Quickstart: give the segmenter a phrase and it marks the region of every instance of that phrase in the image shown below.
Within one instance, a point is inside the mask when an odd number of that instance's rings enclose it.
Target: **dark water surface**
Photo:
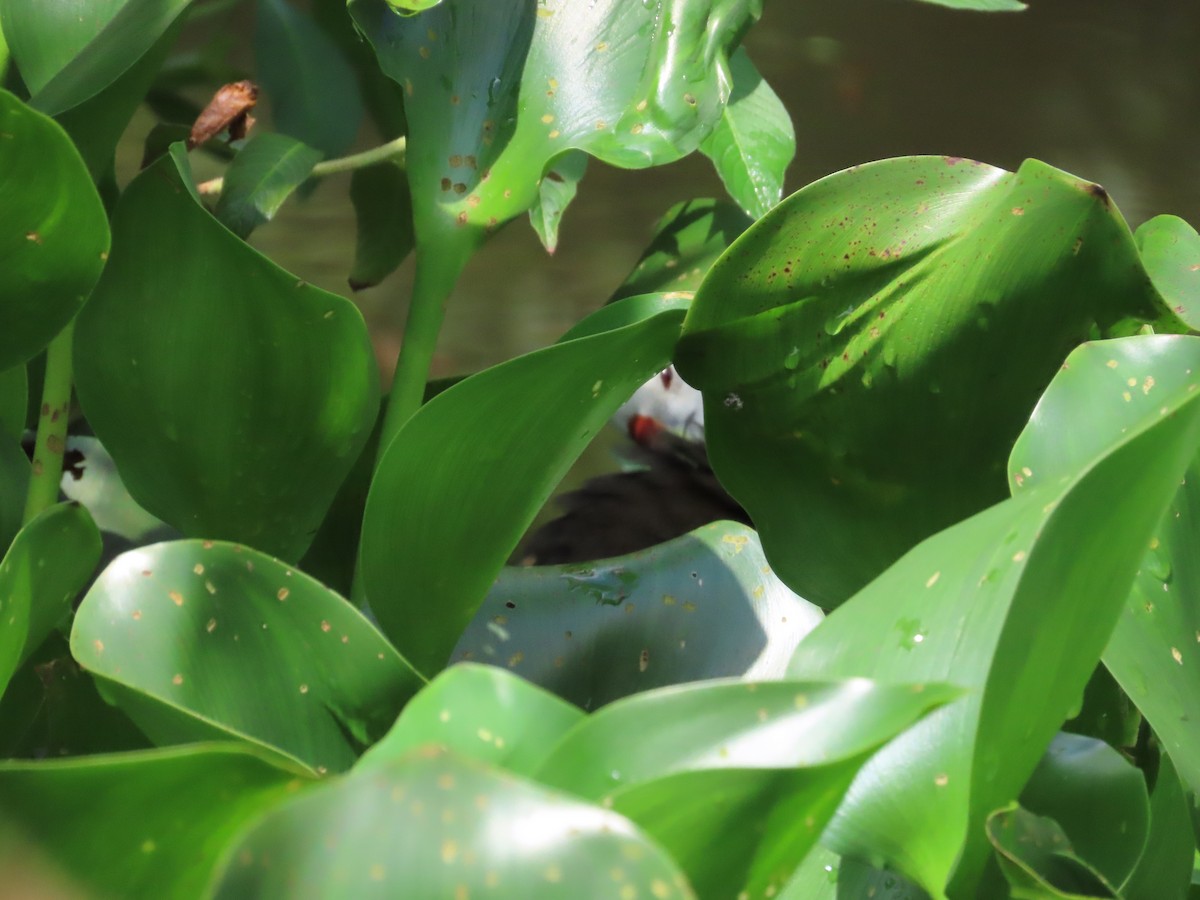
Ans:
[[[956,12],[903,0],[767,0],[766,15],[746,40],[751,56],[790,109],[796,126],[798,153],[789,173],[787,192],[846,166],[890,156],[927,153],[972,157],[1010,169],[1033,156],[1106,186],[1132,226],[1163,211],[1200,223],[1200,0],[1035,0],[1025,13],[988,15]],[[636,261],[658,218],[672,203],[689,197],[720,195],[723,189],[705,159],[695,156],[670,167],[637,172],[613,170],[594,162],[563,222],[559,253],[548,259],[525,220],[512,222],[475,257],[452,299],[435,367],[438,374],[473,370],[546,344],[603,301]],[[256,234],[253,242],[286,268],[327,289],[343,293],[354,246],[354,227],[345,178],[325,182],[306,202],[290,202],[276,221]],[[356,297],[376,332],[382,357],[394,357],[408,299],[411,262],[388,280]]]

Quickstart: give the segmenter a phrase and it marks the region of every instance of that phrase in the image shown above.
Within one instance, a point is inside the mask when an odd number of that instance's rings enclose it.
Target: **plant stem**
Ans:
[[[386,143],[358,153],[317,163],[310,173],[310,178],[318,178],[371,166],[384,161],[391,160],[403,167],[406,150],[406,137],[402,136]],[[218,195],[223,189],[224,177],[217,177],[201,183],[196,188],[201,195]]]
[[[61,478],[71,400],[73,326],[71,321],[50,343],[47,350],[45,376],[31,472],[23,523],[27,524],[43,511],[57,502]]]

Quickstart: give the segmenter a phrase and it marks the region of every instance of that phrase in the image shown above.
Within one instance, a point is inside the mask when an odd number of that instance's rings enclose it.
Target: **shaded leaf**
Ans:
[[[666,365],[678,333],[681,311],[669,309],[630,325],[542,349],[467,378],[437,396],[418,411],[382,453],[366,506],[361,547],[362,574],[368,600],[383,630],[418,670],[428,675],[442,668],[492,582],[554,487],[594,435],[635,388]]]
[[[1018,0],[918,0],[916,1],[947,7],[953,9],[983,11],[1020,11],[1027,8],[1027,4]]]
[[[718,123],[712,132],[700,145],[700,150],[712,160],[729,194],[748,215],[757,220],[778,202],[782,195],[785,170],[795,154],[795,135],[789,114],[778,97],[757,71],[743,48],[739,48],[730,59],[733,91]]]
[[[45,510],[19,531],[0,562],[0,696],[19,665],[39,647],[50,631],[70,614],[72,602],[91,576],[100,557],[100,535],[87,510],[75,504],[58,504]]]
[[[856,771],[873,751],[929,711],[961,693],[948,685],[881,686],[861,679],[842,682],[707,683],[662,689],[621,700],[588,717],[564,736],[537,774],[539,781],[577,794],[628,815],[669,851],[705,896],[729,897],[744,889],[755,896],[773,895],[813,846]]]
[[[1143,719],[1139,711],[1105,666],[1101,663],[1094,671],[1085,688],[1080,708],[1063,726],[1064,731],[1101,740],[1116,748],[1135,747]]]
[[[114,250],[104,276],[78,321],[75,359],[79,399],[94,430],[114,457],[130,493],[145,509],[189,535],[235,539],[293,560],[302,554],[371,430],[380,394],[374,360],[361,315],[347,300],[297,281],[220,226],[189,194],[190,176],[179,148],[144,172],[125,190],[114,216]]]
[[[214,212],[219,221],[240,237],[245,238],[258,226],[271,220],[292,192],[308,179],[313,167],[321,158],[320,152],[283,134],[263,133],[251,139],[239,152],[225,172],[222,190]]]
[[[303,770],[282,766],[273,756],[243,745],[208,745],[49,761],[0,763],[0,802],[7,820],[18,827],[81,885],[104,896],[184,898],[201,897],[226,846],[249,822],[299,789],[307,780]]]
[[[11,137],[0,142],[0,208],[6,210],[0,228],[0,329],[0,371],[25,362],[43,348],[77,314],[100,274],[109,248],[109,230],[104,208],[77,150],[59,125],[18,101],[11,93],[0,91],[0,132]]]
[[[996,811],[987,819],[987,834],[994,847],[1002,869],[1011,886],[1013,897],[1028,900],[1050,900],[1054,898],[1115,898],[1119,896],[1103,877],[1075,854],[1068,839],[1054,820],[1037,816],[1015,805]]]
[[[28,379],[25,365],[16,365],[6,370],[0,370],[0,431],[4,435],[3,439],[15,439],[24,431],[28,404]]]
[[[503,666],[585,709],[594,709],[623,696],[671,684],[729,676],[765,679],[780,677],[799,640],[821,621],[822,611],[795,595],[771,573],[753,530],[735,523],[718,522],[662,545],[622,557],[585,564],[506,568],[456,645],[452,659],[469,659]]]
[[[981,827],[985,816],[1017,794],[1080,694],[1112,630],[1147,540],[1200,437],[1200,408],[1195,394],[1180,388],[1138,404],[1136,420],[1123,427],[1107,418],[1095,398],[1106,389],[1107,366],[1087,366],[1093,356],[1159,339],[1133,338],[1086,347],[1069,357],[1063,373],[1088,382],[1087,404],[1074,408],[1071,428],[1107,430],[1107,439],[1065,473],[924,541],[824,622],[800,644],[789,673],[798,677],[870,677],[882,680],[950,680],[977,689],[965,699],[930,716],[882,750],[865,766],[825,838],[846,855],[883,858],[938,897],[957,862],[955,892],[970,896],[982,862]],[[1180,357],[1163,354],[1151,372],[1178,366]],[[1177,338],[1184,354],[1196,352],[1200,339]],[[1045,395],[1050,399],[1062,389],[1057,378]]]
[[[127,552],[112,563],[89,590],[76,614],[71,639],[72,654],[146,733],[161,744],[234,737],[266,746],[319,772],[346,770],[365,747],[386,733],[404,703],[420,687],[420,679],[355,608],[312,579],[263,554],[234,544],[179,540]]]
[[[351,178],[350,197],[354,207],[356,222],[356,245],[354,263],[348,280],[351,290],[358,290],[376,285],[399,266],[413,249],[415,243],[412,221],[412,202],[405,171],[390,161],[377,165],[355,170]]]
[[[1127,227],[1104,190],[1031,159],[1016,174],[955,158],[910,157],[872,163],[827,177],[793,195],[748,230],[709,272],[688,315],[675,361],[683,379],[706,394],[706,432],[713,468],[755,523],[780,576],[802,595],[826,607],[840,603],[922,538],[1004,497],[1005,456],[1041,393],[1069,351],[1094,331],[1131,331],[1129,320],[1154,319],[1179,327],[1147,282]]]
[[[0,547],[7,548],[21,526],[31,468],[29,460],[16,438],[0,428]]]
[[[1134,235],[1144,265],[1157,291],[1178,316],[1194,330],[1200,327],[1200,236],[1185,220],[1169,215],[1161,215],[1141,224]]]
[[[694,895],[670,858],[626,819],[613,812],[579,802],[512,775],[435,748],[423,748],[403,758],[381,762],[305,794],[268,814],[243,837],[229,859],[214,894],[219,898],[295,895],[297,884],[304,884],[311,897],[472,897],[498,890],[501,896],[536,899],[579,895],[616,900],[630,895],[688,899]]]
[[[1183,786],[1169,757],[1164,754],[1160,757],[1159,768],[1150,798],[1151,812],[1150,830],[1144,852],[1134,872],[1121,887],[1122,895],[1129,900],[1183,900],[1187,895],[1196,843],[1191,827],[1188,801]]]
[[[559,225],[566,208],[575,197],[579,183],[586,171],[588,155],[580,151],[569,151],[554,161],[541,180],[538,194],[529,211],[531,225],[547,251],[553,255],[557,247]]]
[[[244,139],[256,120],[250,114],[256,106],[259,92],[258,86],[251,81],[243,80],[224,85],[215,92],[212,98],[196,118],[187,137],[187,146],[189,150],[201,145],[228,129],[230,141]]]

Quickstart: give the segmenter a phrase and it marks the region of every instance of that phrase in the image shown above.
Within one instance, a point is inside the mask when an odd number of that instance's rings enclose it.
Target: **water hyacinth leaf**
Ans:
[[[49,761],[0,763],[0,802],[6,817],[82,886],[101,896],[189,898],[203,895],[216,865],[230,842],[248,823],[301,788],[309,780],[301,768],[283,765],[269,754],[244,745],[206,745]],[[119,823],[118,827],[97,828],[97,822]]]
[[[658,291],[695,291],[712,265],[728,247],[753,221],[734,204],[711,199],[695,199],[676,204],[665,214],[656,227],[655,236],[634,269],[610,299],[610,303],[632,296]]]
[[[0,431],[12,439],[24,432],[28,405],[28,379],[25,365],[17,365],[5,370],[0,370]]]
[[[1188,666],[1200,661],[1195,635],[1200,628],[1200,567],[1192,550],[1200,532],[1200,459],[1191,461],[1161,522],[1147,541],[1140,570],[1104,654],[1105,664],[1153,727],[1174,760],[1181,777],[1196,791],[1200,786],[1200,722],[1178,711],[1200,708],[1200,684],[1186,676]],[[1085,345],[1073,354],[1070,368],[1062,371],[1036,409],[1029,428],[1013,448],[1008,474],[1015,494],[1051,483],[1098,454],[1113,427],[1131,428],[1150,411],[1155,412],[1175,396],[1191,391],[1200,370],[1200,338],[1179,336],[1150,336]],[[1085,399],[1094,415],[1080,417],[1077,405]]]
[[[399,266],[413,249],[415,242],[412,221],[412,200],[404,170],[390,161],[377,165],[355,170],[351,178],[350,195],[356,218],[356,245],[354,262],[348,283],[353,291],[376,285]]]
[[[774,895],[814,844],[860,765],[874,750],[934,708],[958,696],[959,690],[946,685],[881,685],[854,679],[843,682],[710,683],[661,689],[616,702],[585,719],[559,742],[537,775],[539,782],[572,792],[629,816],[671,853],[695,883],[712,896],[735,896],[742,888],[754,895]],[[762,823],[759,829],[744,827],[747,820]]]
[[[0,131],[11,137],[0,142],[0,170],[6,174],[0,184],[0,207],[6,210],[0,229],[0,257],[5,261],[0,271],[0,371],[24,363],[49,343],[80,309],[101,272],[109,246],[109,228],[102,204],[82,159],[60,126],[0,89]]]
[[[1196,330],[1200,325],[1200,237],[1194,228],[1183,219],[1169,215],[1160,215],[1142,224],[1134,234],[1144,266],[1154,285],[1164,300],[1191,329]]]
[[[363,106],[355,72],[334,41],[310,17],[285,0],[257,0],[257,24],[254,37],[256,75],[270,108],[275,129],[317,150],[327,157],[342,154],[356,138],[363,116]]]
[[[0,429],[0,546],[6,548],[21,527],[31,469],[30,461],[16,437]]]
[[[237,540],[290,560],[301,556],[370,432],[379,402],[378,376],[362,316],[349,301],[299,281],[245,245],[204,210],[189,191],[190,175],[179,144],[172,152],[139,175],[125,190],[114,214],[114,249],[104,275],[77,323],[75,362],[79,399],[95,432],[115,459],[129,492],[145,509],[190,536]]]
[[[580,802],[510,774],[431,746],[402,757],[370,765],[279,807],[250,829],[229,855],[214,892],[215,898],[293,896],[296,883],[309,884],[315,897],[476,897],[491,893],[534,900],[579,895],[616,900],[623,897],[693,898],[693,894],[673,861],[630,822],[614,812]]]
[[[1004,497],[1005,457],[1040,394],[1068,352],[1096,329],[1121,331],[1130,319],[1173,319],[1147,281],[1127,227],[1103,189],[1031,159],[1016,174],[955,158],[909,157],[872,163],[829,176],[795,193],[747,231],[709,272],[689,313],[675,361],[684,380],[705,393],[707,445],[715,471],[754,520],[780,576],[803,596],[826,607],[840,603],[921,539]]]
[[[584,718],[583,711],[546,692],[518,676],[498,668],[467,663],[448,667],[427,685],[405,707],[390,732],[364,755],[359,768],[402,757],[419,746],[434,744],[464,756],[526,776],[532,776],[561,737]]]
[[[537,197],[529,211],[531,225],[548,253],[553,254],[557,247],[559,225],[566,208],[576,195],[579,183],[586,170],[588,155],[580,151],[569,151],[556,159],[542,178]]]
[[[110,565],[90,589],[76,614],[70,646],[75,659],[101,681],[103,689],[159,744],[237,738],[271,748],[319,772],[346,770],[366,746],[382,737],[422,681],[356,608],[307,576],[266,555],[229,543],[192,540],[159,544],[125,553]]]
[[[442,668],[504,563],[556,485],[594,435],[641,383],[668,364],[683,312],[669,308],[634,324],[538,350],[467,378],[437,396],[418,411],[382,453],[364,512],[361,557],[366,596],[383,630],[416,668],[428,676]]]
[[[1012,896],[1040,900],[1099,898],[1116,898],[1120,896],[1103,877],[1075,854],[1068,838],[1053,819],[1038,816],[1014,804],[1009,808],[998,810],[987,819],[986,830],[1002,870],[1012,889]]]
[[[733,90],[721,118],[712,132],[700,145],[700,150],[711,159],[729,194],[754,219],[759,218],[781,200],[784,174],[795,153],[795,135],[789,114],[779,98],[758,72],[743,48],[739,48],[730,59]]]
[[[100,555],[100,535],[88,512],[78,504],[58,504],[45,510],[19,531],[0,563],[0,696],[18,666],[37,649],[50,631],[70,614],[72,602],[92,574]]]
[[[1120,886],[1130,876],[1143,853],[1150,825],[1150,802],[1143,773],[1115,750],[1101,741],[1060,732],[1054,739],[1020,795],[1021,806],[1029,812],[1055,820],[1070,839],[1075,853],[1103,876],[1108,883]]]
[[[388,5],[403,15],[419,12],[436,6],[442,0],[387,0]]]
[[[672,684],[722,677],[779,678],[799,641],[821,621],[822,611],[797,596],[771,572],[754,531],[735,522],[717,522],[662,545],[622,557],[586,564],[505,568],[456,646],[451,660],[469,659],[507,668],[585,709],[594,709],[623,696]]]
[[[251,138],[226,170],[222,190],[214,211],[217,218],[239,237],[245,238],[258,226],[271,220],[285,201],[308,177],[313,167],[321,158],[321,152],[283,134],[264,132]]]
[[[1196,847],[1189,811],[1191,805],[1170,758],[1164,754],[1160,757],[1159,767],[1151,797],[1151,822],[1145,850],[1134,872],[1121,887],[1122,895],[1129,900],[1182,900],[1187,894]]]
[[[800,644],[788,674],[797,677],[868,677],[883,680],[951,680],[975,690],[964,699],[930,716],[876,755],[863,770],[825,837],[845,855],[882,858],[939,897],[958,862],[955,889],[970,896],[985,848],[980,842],[984,817],[1019,793],[1052,737],[1078,700],[1113,628],[1147,542],[1197,444],[1200,411],[1197,395],[1181,387],[1137,404],[1137,416],[1127,424],[1105,416],[1099,399],[1113,370],[1103,366],[1089,384],[1087,405],[1073,409],[1073,428],[1107,430],[1107,437],[1077,467],[926,540],[829,617]],[[1060,379],[1087,371],[1086,348],[1069,358]],[[1130,346],[1148,340],[1129,337]],[[1046,398],[1057,394],[1057,379]]]
[[[580,150],[616,166],[638,168],[671,162],[693,151],[718,119],[730,92],[728,53],[746,26],[761,12],[761,0],[651,0],[645,3],[532,3],[510,0],[481,4],[468,0],[447,0],[416,16],[400,16],[383,0],[351,0],[350,13],[377,53],[382,70],[403,87],[411,140],[407,163],[419,243],[431,249],[417,258],[430,293],[445,296],[476,246],[498,225],[530,209],[538,199],[540,182],[549,162],[568,150]]]

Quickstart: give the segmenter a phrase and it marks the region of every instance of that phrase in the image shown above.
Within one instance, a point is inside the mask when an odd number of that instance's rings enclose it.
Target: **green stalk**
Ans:
[[[311,171],[309,177],[315,179],[368,167],[389,160],[402,167],[405,165],[406,137],[402,136],[386,143],[358,153],[317,163]],[[199,193],[206,196],[219,195],[223,189],[224,177],[217,177],[201,183],[196,187]]]
[[[27,524],[39,514],[57,502],[63,467],[63,461],[71,401],[73,324],[71,321],[51,342],[47,350],[44,386],[23,524]]]

